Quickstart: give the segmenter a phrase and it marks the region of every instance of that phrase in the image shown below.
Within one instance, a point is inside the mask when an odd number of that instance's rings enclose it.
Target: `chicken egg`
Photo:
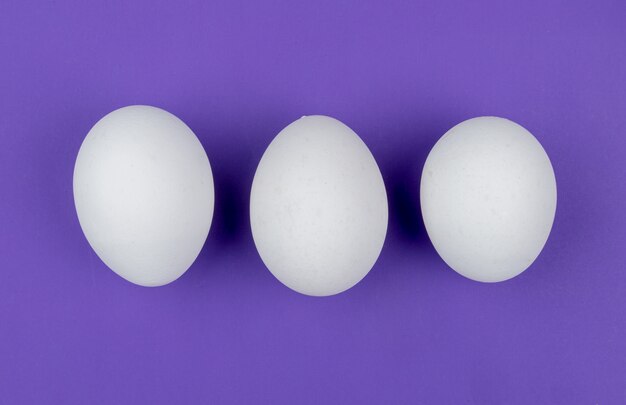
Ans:
[[[277,135],[264,153],[254,176],[250,200],[250,215],[253,238],[262,260],[273,275],[286,286],[300,293],[315,296],[328,296],[347,290],[364,278],[376,261],[382,249],[386,234],[388,221],[388,202],[383,179],[375,159],[363,141],[348,127],[336,119],[325,116],[305,116],[290,124]]]
[[[554,221],[557,201],[557,190],[554,172],[548,155],[535,137],[521,126],[509,120],[496,117],[479,117],[462,122],[448,131],[433,147],[423,167],[420,190],[421,208],[426,230],[438,254],[454,270],[470,279],[485,282],[496,282],[509,279],[521,273],[535,261],[546,243]]]
[[[207,237],[212,220],[214,201],[213,176],[208,158],[199,140],[186,124],[175,116],[161,109],[148,106],[129,106],[111,112],[95,124],[82,143],[75,164],[73,183],[75,205],[80,225],[90,245],[107,266],[126,280],[142,286],[159,286],[172,282],[183,274],[196,259]]]

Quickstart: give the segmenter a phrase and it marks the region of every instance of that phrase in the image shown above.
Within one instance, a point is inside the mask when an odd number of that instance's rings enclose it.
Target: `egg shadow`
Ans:
[[[428,238],[421,213],[420,200],[420,184],[422,170],[429,152],[447,127],[445,119],[429,125],[422,124],[392,133],[391,137],[397,141],[385,156],[381,156],[379,162],[386,186],[389,204],[389,236],[392,242],[407,243],[423,247],[428,245]]]
[[[425,263],[439,263],[439,258],[428,236],[421,213],[420,196],[421,175],[426,160],[432,148],[443,134],[454,125],[458,118],[446,115],[403,124],[401,127],[392,128],[386,132],[388,144],[382,146],[378,143],[373,143],[372,151],[378,163],[385,182],[389,206],[389,221],[387,237],[379,259],[381,266],[375,266],[374,272],[375,276],[394,281],[390,275],[399,272],[419,273],[421,278],[432,279],[442,276],[435,268]],[[398,254],[403,257],[402,261],[408,261],[413,265],[397,266]]]
[[[249,153],[237,147],[234,151],[232,147],[228,153],[214,153],[209,158],[212,166],[215,196],[213,219],[206,246],[221,249],[234,247],[244,242],[250,234],[249,219],[249,194],[254,171],[251,165]],[[205,146],[207,153],[211,153],[211,148]]]
[[[248,178],[242,173],[241,177],[226,176],[222,173],[217,172],[214,180],[215,194],[214,220],[211,233],[211,242],[217,246],[222,248],[230,245],[235,245],[239,243],[249,231],[249,186],[248,181],[243,180]]]
[[[423,238],[425,231],[421,214],[420,205],[419,185],[420,179],[416,165],[406,162],[395,164],[393,169],[386,178],[390,215],[390,223],[389,230],[392,235],[399,239],[409,242],[413,242]]]
[[[201,116],[197,121],[190,120],[190,127],[194,130],[207,154],[212,168],[215,196],[212,224],[206,241],[193,267],[192,277],[206,278],[225,277],[231,266],[215,266],[215,262],[229,261],[233,255],[250,255],[254,251],[249,216],[249,203],[251,186],[256,168],[267,145],[282,122],[270,119],[265,120],[257,119],[254,123],[227,128],[218,122],[203,121]],[[240,269],[250,275],[254,273],[252,269]],[[264,134],[266,139],[259,138],[259,134]]]

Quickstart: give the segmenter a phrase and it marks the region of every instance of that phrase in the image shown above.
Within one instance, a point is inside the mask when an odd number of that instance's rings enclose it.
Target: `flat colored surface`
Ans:
[[[0,403],[124,404],[129,403],[218,403],[626,404],[626,44],[626,3],[622,1],[424,2],[375,1],[341,2],[141,1],[100,2],[4,1],[0,4]],[[211,161],[216,184],[216,208],[212,231],[198,260],[183,277],[169,286],[153,289],[134,286],[109,271],[90,248],[79,227],[73,204],[72,177],[75,158],[84,135],[106,112],[130,104],[149,104],[165,108],[185,121],[200,138]],[[272,138],[291,121],[308,114],[331,114],[354,129],[368,145],[381,167],[390,201],[389,235],[377,265],[361,283],[344,294],[322,299],[298,295],[277,282],[264,267],[252,243],[248,214],[249,190],[257,163]],[[419,212],[419,172],[436,139],[458,122],[479,115],[499,115],[521,123],[539,139],[551,158],[558,182],[558,208],[552,235],[536,263],[519,277],[495,286],[469,281],[446,267],[427,239]]]

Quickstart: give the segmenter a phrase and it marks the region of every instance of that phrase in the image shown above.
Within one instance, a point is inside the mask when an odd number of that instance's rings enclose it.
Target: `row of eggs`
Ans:
[[[176,280],[193,264],[206,240],[212,221],[215,195],[211,167],[203,147],[189,127],[172,114],[151,106],[129,106],[109,113],[93,126],[82,144],[76,160],[73,183],[75,204],[80,225],[90,245],[106,265],[126,280],[144,286],[160,286]],[[250,193],[250,221],[254,242],[263,262],[275,277],[291,289],[312,296],[334,295],[350,288],[364,278],[379,257],[388,227],[388,202],[382,175],[372,154],[358,135],[338,120],[324,116],[304,116],[284,128],[268,146],[256,170]],[[527,269],[541,252],[551,230],[556,210],[556,181],[549,158],[537,139],[520,125],[499,117],[478,117],[462,122],[448,131],[433,147],[423,167],[420,189],[421,210],[426,230],[438,254],[453,270],[475,281],[494,282],[510,279]]]

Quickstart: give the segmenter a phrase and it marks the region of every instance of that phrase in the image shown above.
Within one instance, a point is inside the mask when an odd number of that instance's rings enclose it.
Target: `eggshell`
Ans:
[[[353,131],[339,121],[325,116],[308,116],[295,121],[280,132],[265,151],[255,174],[251,191],[250,210],[252,232],[257,249],[264,263],[276,278],[291,289],[307,295],[322,296],[337,294],[355,285],[369,272],[380,254],[385,238],[388,221],[388,203],[383,180],[377,164],[367,147]]]
[[[181,276],[196,259],[207,237],[212,219],[214,203],[213,178],[208,158],[198,138],[180,119],[162,109],[146,106],[129,106],[114,111],[104,117],[89,131],[79,151],[74,170],[74,200],[80,224],[89,243],[104,263],[120,276],[133,283],[145,286],[160,286],[171,282]]]
[[[444,261],[457,272],[471,279],[484,282],[496,282],[506,280],[520,274],[534,262],[546,243],[555,217],[557,194],[555,175],[547,154],[534,136],[520,125],[506,119],[494,117],[479,117],[462,122],[447,132],[435,145],[427,158],[422,175],[420,193],[422,214],[428,234],[435,248]]]

